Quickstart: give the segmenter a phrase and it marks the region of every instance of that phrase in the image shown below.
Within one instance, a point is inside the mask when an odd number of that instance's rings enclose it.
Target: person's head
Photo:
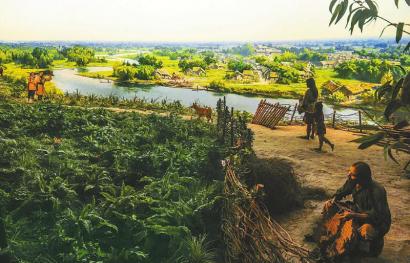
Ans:
[[[315,80],[312,78],[308,78],[306,81],[307,87],[310,91],[311,90],[316,98],[318,97],[318,90],[316,86]]]
[[[367,163],[363,162],[356,162],[350,167],[349,172],[349,178],[354,181],[358,184],[362,186],[365,186],[371,183],[372,179],[372,175],[370,167]]]

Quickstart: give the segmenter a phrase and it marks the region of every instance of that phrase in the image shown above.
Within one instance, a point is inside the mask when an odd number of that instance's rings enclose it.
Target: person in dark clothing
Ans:
[[[314,78],[310,78],[305,81],[307,82],[306,83],[308,88],[305,94],[301,103],[301,111],[306,113],[305,114],[303,119],[307,126],[307,131],[306,129],[307,134],[306,139],[310,138],[314,139],[314,106],[318,98],[318,91],[315,82]]]
[[[0,76],[3,77],[3,72],[4,70],[2,66],[0,66]]]
[[[328,140],[325,136],[326,132],[326,126],[324,122],[323,106],[322,102],[317,102],[315,105],[314,121],[316,129],[316,134],[318,135],[319,141],[319,148],[317,148],[318,151],[322,151],[323,144],[324,142],[330,146],[333,152],[335,145]]]
[[[372,179],[372,175],[371,170],[368,164],[363,162],[356,162],[350,168],[348,178],[344,185],[337,191],[333,198],[325,203],[323,211],[325,213],[334,205],[348,195],[352,195],[353,199],[353,209],[349,211],[345,210],[340,216],[346,223],[352,220],[352,223],[355,227],[355,231],[351,233],[350,243],[347,247],[345,254],[357,252],[363,253],[368,256],[378,256],[382,251],[384,244],[384,237],[390,229],[391,223],[391,216],[385,188],[381,185]]]

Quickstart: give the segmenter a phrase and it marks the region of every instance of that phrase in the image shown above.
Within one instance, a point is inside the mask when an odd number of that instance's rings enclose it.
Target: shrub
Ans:
[[[249,178],[251,178],[247,185],[253,185],[260,184],[264,185],[264,202],[271,214],[277,214],[288,211],[292,208],[302,204],[301,189],[299,182],[297,180],[292,167],[289,163],[284,160],[274,158],[268,159],[260,159],[255,156],[249,159],[249,167],[251,171]]]
[[[337,91],[333,93],[327,97],[328,100],[332,102],[338,103],[346,101],[347,98],[346,97],[342,92],[338,91]]]
[[[136,69],[135,77],[138,79],[143,80],[150,80],[154,78],[155,68],[155,67],[147,65],[140,65],[142,66],[138,66]]]
[[[224,91],[226,89],[225,82],[221,81],[222,80],[216,81],[218,80],[213,80],[208,86],[209,89],[217,91]]]
[[[135,76],[137,71],[135,67],[126,65],[122,65],[114,67],[113,71],[113,75],[119,79],[119,80],[124,81],[130,80],[134,79]]]

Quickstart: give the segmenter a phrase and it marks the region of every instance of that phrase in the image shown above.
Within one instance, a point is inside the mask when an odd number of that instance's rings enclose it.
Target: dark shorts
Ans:
[[[29,98],[34,99],[34,96],[36,91],[34,90],[29,90],[28,93],[28,98],[31,99]]]
[[[323,123],[318,123],[316,129],[317,129],[317,133],[318,135],[322,135],[326,134],[326,125]]]
[[[304,116],[303,121],[307,124],[313,124],[314,122],[314,113],[312,113],[306,112]]]

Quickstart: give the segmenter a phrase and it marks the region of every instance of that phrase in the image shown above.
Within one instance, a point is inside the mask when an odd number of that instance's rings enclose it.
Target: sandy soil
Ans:
[[[313,150],[318,144],[318,140],[308,141],[299,137],[305,134],[305,126],[282,126],[273,130],[257,125],[249,125],[255,134],[254,150],[259,158],[282,158],[288,160],[293,166],[296,174],[304,185],[324,188],[328,194],[332,194],[342,185],[346,178],[347,170],[351,164],[357,161],[365,161],[371,165],[374,179],[385,186],[392,215],[392,226],[385,240],[385,245],[382,255],[377,259],[361,260],[365,262],[410,262],[410,179],[404,179],[401,167],[389,160],[384,159],[382,147],[373,146],[365,150],[357,150],[357,144],[349,142],[359,136],[353,133],[339,130],[327,129],[327,137],[336,144],[335,152],[331,152],[329,146],[324,146],[325,153],[318,153]],[[316,220],[320,217],[323,201],[307,200],[303,209],[298,209],[282,216],[277,219],[290,234],[300,243],[311,248],[313,245],[304,241],[304,235],[310,232]],[[403,161],[407,156],[402,153],[399,159]]]

